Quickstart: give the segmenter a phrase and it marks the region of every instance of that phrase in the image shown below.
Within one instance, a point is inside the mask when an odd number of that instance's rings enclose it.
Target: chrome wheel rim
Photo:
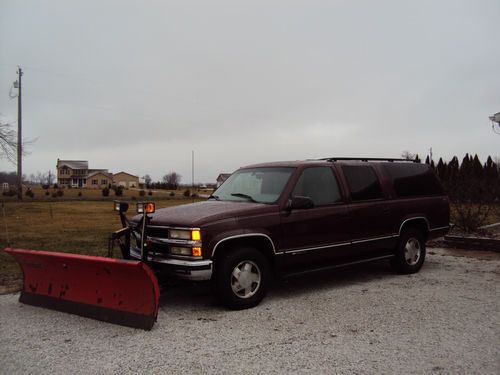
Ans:
[[[260,286],[261,282],[261,272],[258,266],[254,262],[246,260],[239,263],[233,270],[231,277],[231,287],[233,291],[238,297],[243,298],[249,298],[253,296],[258,290]]]
[[[412,266],[416,265],[419,261],[421,256],[421,249],[420,242],[415,238],[409,238],[405,246],[405,259],[408,265]]]

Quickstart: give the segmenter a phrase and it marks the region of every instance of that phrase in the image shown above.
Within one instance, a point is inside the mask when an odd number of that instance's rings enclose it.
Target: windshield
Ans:
[[[252,168],[239,170],[233,173],[213,194],[210,198],[226,201],[245,201],[261,203],[273,203],[277,201],[281,194],[287,182],[293,171],[293,168]]]

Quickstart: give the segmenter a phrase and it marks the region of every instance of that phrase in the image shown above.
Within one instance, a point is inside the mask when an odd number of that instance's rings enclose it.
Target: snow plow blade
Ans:
[[[23,271],[23,288],[20,295],[19,301],[26,304],[48,308],[125,326],[150,330],[156,320],[159,306],[159,288],[156,278],[150,268],[144,262],[55,252],[8,248],[3,250],[13,256]]]

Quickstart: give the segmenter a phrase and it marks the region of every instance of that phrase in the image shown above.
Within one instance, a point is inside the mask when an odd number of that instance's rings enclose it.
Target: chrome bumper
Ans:
[[[184,260],[160,257],[161,256],[154,256],[148,255],[147,260],[161,266],[162,270],[168,274],[176,278],[197,281],[203,281],[210,280],[212,275],[212,260]],[[130,246],[130,253],[131,257],[140,260],[141,258],[140,249],[134,246]]]

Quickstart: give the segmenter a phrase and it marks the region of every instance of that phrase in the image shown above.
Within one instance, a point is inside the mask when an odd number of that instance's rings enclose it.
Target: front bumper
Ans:
[[[166,258],[164,254],[156,253],[148,253],[147,260],[159,268],[161,272],[177,278],[196,281],[203,281],[210,280],[212,276],[212,260],[183,260],[170,258]],[[141,258],[140,249],[137,247],[132,245],[130,248],[130,257],[140,260]]]

